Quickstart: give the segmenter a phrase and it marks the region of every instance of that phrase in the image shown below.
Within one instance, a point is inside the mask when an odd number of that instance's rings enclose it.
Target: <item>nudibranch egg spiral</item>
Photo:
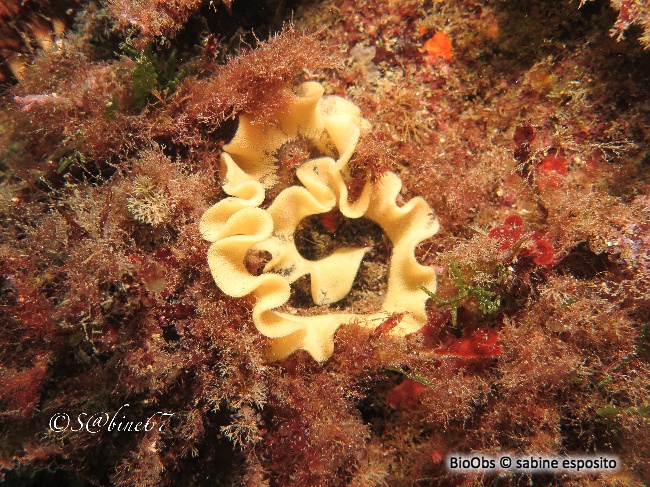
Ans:
[[[419,264],[415,257],[415,247],[438,231],[439,224],[432,210],[422,198],[415,197],[400,207],[396,202],[403,183],[395,173],[388,172],[376,181],[368,180],[360,196],[351,203],[346,184],[350,177],[348,165],[360,136],[371,128],[354,104],[338,96],[323,96],[324,88],[316,82],[305,82],[297,88],[291,105],[270,124],[253,124],[247,115],[240,115],[237,132],[222,154],[223,189],[229,196],[209,208],[202,217],[199,227],[203,237],[211,243],[208,253],[208,263],[217,285],[225,293],[234,297],[254,295],[253,321],[258,330],[269,339],[273,358],[282,358],[300,349],[306,350],[315,360],[322,361],[330,357],[334,349],[334,334],[341,325],[352,324],[375,328],[391,313],[404,313],[400,323],[392,331],[393,335],[402,336],[416,331],[426,323],[425,303],[428,296],[418,288],[420,284],[433,291],[437,287],[434,269]],[[341,312],[300,316],[278,310],[290,299],[291,284],[304,275],[310,275],[312,299],[317,306],[342,300],[350,292],[359,268],[368,248],[340,248],[320,260],[307,260],[297,250],[294,235],[301,221],[306,217],[331,212],[335,207],[348,219],[368,218],[380,226],[392,243],[386,292],[380,310],[367,314]],[[249,272],[244,261],[250,250],[268,252],[271,258],[259,276]],[[296,179],[285,186],[269,204],[264,204],[269,190],[283,183],[279,170],[289,161]]]

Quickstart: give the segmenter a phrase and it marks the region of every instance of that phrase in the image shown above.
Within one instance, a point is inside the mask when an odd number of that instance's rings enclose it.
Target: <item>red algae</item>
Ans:
[[[10,485],[45,483],[103,486],[236,485],[280,487],[529,485],[642,485],[650,476],[650,390],[650,175],[648,9],[639,1],[599,2],[450,2],[335,0],[281,4],[267,2],[124,0],[95,3],[8,0],[0,8],[0,250],[0,411],[3,423],[0,481]],[[416,247],[415,258],[438,273],[438,285],[426,306],[428,324],[416,333],[396,339],[401,312],[378,317],[374,331],[352,323],[336,331],[334,355],[320,364],[301,351],[277,362],[268,361],[268,344],[252,323],[256,296],[229,297],[213,281],[197,222],[208,208],[225,197],[220,156],[244,114],[263,130],[275,126],[298,86],[309,79],[355,104],[373,128],[361,133],[345,177],[350,202],[361,198],[364,187],[394,171],[404,184],[396,200],[401,210],[417,195],[425,199],[441,224],[439,232]],[[330,305],[337,311],[368,310],[385,296],[390,229],[368,226],[333,211],[304,220],[297,235],[316,260],[341,243],[360,242],[369,249],[348,299]],[[444,464],[449,454],[617,455],[619,470],[582,475],[481,472],[458,474]],[[282,185],[294,185],[295,168],[314,155],[298,139],[279,149],[277,175]],[[305,317],[321,312],[309,296],[309,275],[294,284],[291,298]],[[261,273],[274,255],[252,250],[242,263],[252,275]],[[156,428],[134,429],[152,417]],[[112,430],[101,418],[116,418]]]
[[[419,400],[423,393],[427,390],[427,386],[409,378],[405,378],[401,384],[388,391],[386,397],[387,404],[394,409],[403,408],[407,409],[415,407],[419,404]]]
[[[501,353],[501,348],[498,342],[498,332],[495,330],[488,330],[474,329],[467,327],[463,329],[463,336],[452,340],[442,347],[438,348],[434,351],[437,355],[464,358],[492,357],[497,356]]]

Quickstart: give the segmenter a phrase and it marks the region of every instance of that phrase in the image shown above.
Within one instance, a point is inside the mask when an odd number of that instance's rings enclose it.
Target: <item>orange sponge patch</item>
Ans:
[[[438,58],[442,58],[446,61],[450,61],[453,57],[451,40],[448,35],[443,32],[438,32],[424,44],[422,52],[426,53],[428,62],[434,62]]]

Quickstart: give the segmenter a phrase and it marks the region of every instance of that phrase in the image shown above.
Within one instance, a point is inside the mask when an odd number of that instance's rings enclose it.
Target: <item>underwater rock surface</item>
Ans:
[[[0,7],[0,256],[0,476],[5,485],[191,485],[306,486],[645,485],[650,477],[650,132],[650,53],[646,50],[648,15],[644,2],[533,2],[199,1],[9,2]],[[480,470],[457,473],[445,459],[506,454],[532,457],[578,455],[616,456],[619,469],[577,475]],[[266,279],[282,285],[281,298],[269,304]],[[217,255],[210,247],[229,238],[229,252]]]

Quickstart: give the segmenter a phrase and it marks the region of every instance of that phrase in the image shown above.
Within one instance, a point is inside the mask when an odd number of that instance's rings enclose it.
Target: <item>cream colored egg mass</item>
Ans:
[[[418,196],[402,206],[395,204],[402,185],[399,177],[390,171],[373,184],[369,178],[359,198],[351,204],[345,182],[349,178],[348,164],[362,132],[370,130],[370,124],[362,118],[358,107],[339,96],[323,96],[323,87],[314,81],[299,85],[290,108],[276,117],[276,122],[268,125],[252,124],[249,116],[241,115],[237,132],[222,154],[223,189],[228,195],[205,212],[200,223],[200,230],[204,238],[212,243],[208,252],[208,262],[216,284],[225,293],[236,298],[254,294],[253,320],[258,330],[270,340],[273,359],[283,358],[299,349],[305,350],[320,362],[329,358],[334,351],[334,333],[341,325],[352,324],[375,328],[392,312],[405,313],[399,325],[392,330],[393,335],[401,336],[417,331],[426,323],[425,303],[428,296],[419,289],[418,284],[435,291],[436,281],[433,269],[420,265],[413,254],[417,245],[437,232],[439,224],[428,204]],[[303,316],[277,311],[290,299],[290,285],[304,275],[310,274],[312,299],[318,306],[338,301],[349,293],[367,248],[341,248],[321,260],[307,260],[297,251],[294,235],[301,220],[311,215],[327,213],[336,207],[346,218],[355,219],[365,216],[377,223],[391,240],[393,248],[389,263],[387,291],[380,310],[371,314],[337,313]],[[319,156],[300,163],[295,171],[300,184],[284,188],[266,209],[261,207],[268,189],[278,183],[278,153],[284,145],[297,140],[308,143]],[[252,275],[244,264],[248,250],[267,251],[273,256],[260,275]]]

